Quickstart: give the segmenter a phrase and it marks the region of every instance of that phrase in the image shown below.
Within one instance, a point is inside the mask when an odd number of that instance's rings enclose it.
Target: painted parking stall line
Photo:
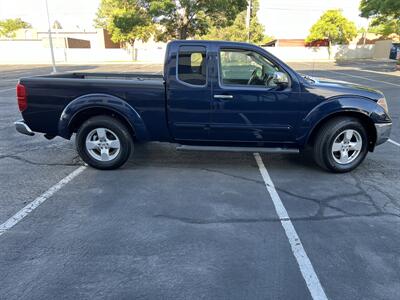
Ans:
[[[254,156],[267,189],[271,197],[277,214],[290,244],[292,252],[295,257],[300,269],[302,275],[313,299],[323,300],[328,299],[321,284],[310,260],[293,225],[288,214],[288,213],[279,196],[259,153],[254,153]]]
[[[388,85],[397,86],[395,87],[400,87],[400,84],[396,84],[391,82],[381,80],[377,80],[362,76],[354,75],[349,74],[341,72],[329,70],[323,70],[326,72],[335,73],[333,74],[338,74],[350,77],[367,80],[374,82],[380,83],[384,83]]]
[[[399,147],[400,147],[400,143],[397,142],[393,140],[389,139],[388,142],[389,142]]]
[[[326,72],[342,75],[355,78],[372,81],[373,82],[382,83],[393,86],[400,87],[400,84],[398,84],[386,81],[373,79],[366,77],[358,75],[354,75],[341,72],[337,71],[329,70],[325,69],[321,69],[321,71]],[[381,72],[377,72],[368,70],[368,71],[363,70],[362,72],[366,72],[378,74],[386,75],[385,73]],[[303,65],[309,67],[310,65],[306,63],[300,63]],[[351,71],[359,71],[359,70],[352,68],[353,69],[348,69]]]
[[[37,208],[43,203],[57,192],[68,183],[80,174],[86,169],[86,166],[81,166],[62,179],[56,184],[51,187],[45,192],[23,208],[7,220],[7,221],[0,225],[0,236],[9,230],[13,227]]]

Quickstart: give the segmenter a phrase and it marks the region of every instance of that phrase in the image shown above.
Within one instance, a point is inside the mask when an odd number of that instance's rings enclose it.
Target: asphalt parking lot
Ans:
[[[291,63],[294,68],[309,75],[357,83],[379,89],[385,93],[393,122],[391,140],[370,153],[362,165],[352,173],[334,174],[324,172],[304,157],[297,155],[187,152],[176,152],[174,145],[155,143],[136,145],[133,157],[124,168],[114,171],[99,171],[83,166],[74,149],[74,143],[57,138],[49,141],[38,135],[30,137],[17,134],[12,123],[20,118],[16,103],[14,87],[18,77],[49,73],[50,66],[0,66],[0,225],[0,299],[90,298],[187,299],[377,299],[400,299],[400,75],[392,63],[369,61],[338,63]],[[130,64],[120,65],[60,66],[61,71],[161,71],[158,65]],[[23,211],[24,206],[41,202],[35,210]],[[19,221],[25,212],[30,213]]]

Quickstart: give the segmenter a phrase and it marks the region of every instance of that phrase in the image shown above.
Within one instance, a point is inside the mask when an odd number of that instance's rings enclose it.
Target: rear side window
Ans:
[[[207,72],[206,59],[206,48],[201,46],[182,46],[179,48],[178,59],[178,79],[186,83],[194,85],[202,86],[206,84],[206,76]]]

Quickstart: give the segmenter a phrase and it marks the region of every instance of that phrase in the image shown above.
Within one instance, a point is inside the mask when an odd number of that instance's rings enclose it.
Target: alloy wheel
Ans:
[[[96,128],[91,131],[87,136],[85,144],[87,151],[91,157],[99,161],[110,161],[116,158],[120,152],[121,144],[119,139],[115,133],[109,129],[105,128]]]

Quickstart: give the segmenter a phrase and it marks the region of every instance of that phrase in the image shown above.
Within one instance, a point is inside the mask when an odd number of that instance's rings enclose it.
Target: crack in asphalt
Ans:
[[[225,172],[218,170],[206,168],[199,169],[205,171],[219,174],[242,180],[251,182],[259,184],[264,185],[264,181],[250,178],[244,176],[236,175]]]
[[[395,198],[391,195],[385,191],[376,186],[374,186],[370,184],[364,183],[366,185],[371,186],[369,187],[373,188],[384,195],[385,197],[389,199],[390,200],[386,202],[382,208],[384,208],[386,205],[391,203],[394,206],[399,209],[400,209],[400,202]]]
[[[339,207],[330,204],[331,201],[337,200],[343,198],[362,196],[367,197],[369,201],[363,203],[366,205],[372,205],[377,213],[388,214],[382,210],[386,207],[383,205],[382,209],[375,203],[372,197],[365,190],[361,185],[361,183],[358,178],[354,177],[357,183],[356,186],[359,190],[359,192],[352,193],[348,193],[333,195],[320,199],[318,199],[303,195],[294,193],[279,187],[275,186],[275,189],[280,192],[299,199],[310,201],[318,205],[318,209],[316,213],[313,217],[316,219],[328,218],[324,215],[327,208],[331,209],[346,216],[352,217],[361,216],[365,216],[367,215],[358,214],[349,212]],[[217,173],[235,178],[244,180],[256,183],[264,184],[264,181],[252,179],[241,176],[231,174],[217,170],[209,169],[205,168],[201,170]],[[396,214],[392,214],[396,216],[400,216]]]
[[[351,174],[356,183],[355,185],[359,192],[332,195],[324,198],[318,199],[288,191],[275,185],[275,189],[280,192],[286,194],[295,198],[310,201],[318,205],[318,208],[316,213],[310,216],[289,218],[294,221],[314,221],[338,219],[345,218],[368,217],[391,216],[396,217],[400,217],[400,214],[392,213],[384,211],[384,205],[382,208],[377,205],[373,198],[362,185],[361,180],[353,174]],[[187,223],[200,224],[227,223],[245,223],[268,222],[272,222],[283,221],[277,218],[266,218],[244,219],[235,219],[235,218],[207,220],[201,219],[195,219],[166,215],[156,215],[153,217],[171,219]],[[350,197],[356,197],[358,196],[362,196],[369,200],[363,204],[371,206],[374,208],[375,212],[361,214],[349,212],[344,209],[331,204],[332,201]],[[220,174],[237,179],[248,181],[264,185],[263,181],[232,174],[218,170],[205,168],[200,169],[202,170]],[[328,208],[340,213],[340,215],[330,216],[325,216],[325,210]]]
[[[361,180],[357,177],[356,178],[355,174],[350,173],[349,175],[355,180],[356,184],[355,186],[360,190],[364,197],[365,196],[368,200],[369,198],[369,201],[376,210],[376,211],[380,211],[381,209],[375,202],[373,198],[362,185],[362,184]]]
[[[79,166],[84,164],[80,163],[79,164],[80,159],[78,155],[73,157],[71,160],[72,160],[72,163],[49,163],[37,162],[29,160],[25,158],[20,157],[15,155],[3,155],[5,156],[0,156],[0,159],[4,159],[7,158],[12,159],[26,163],[33,165],[44,166]],[[74,161],[79,161],[75,163],[74,162]]]
[[[375,212],[376,213],[360,214],[337,215],[335,216],[326,216],[320,217],[316,216],[296,217],[278,219],[280,218],[226,218],[206,219],[196,218],[182,217],[170,215],[163,214],[153,215],[154,218],[168,219],[181,222],[183,223],[201,225],[214,224],[247,223],[259,223],[278,222],[291,220],[292,221],[321,221],[342,219],[349,218],[377,217],[385,216],[400,217],[400,215],[395,214],[391,213],[387,213]]]
[[[29,145],[27,145],[29,148],[19,151],[14,151],[11,153],[0,154],[0,158],[4,158],[7,156],[12,155],[21,154],[32,151],[32,152],[34,151],[46,149],[53,149],[51,148],[57,149],[58,147],[60,150],[64,143],[62,142],[64,141],[59,141],[61,142],[47,145],[40,145],[33,147],[29,147]]]
[[[275,186],[276,190],[279,192],[295,198],[308,201],[314,203],[318,206],[317,211],[312,215],[308,216],[291,218],[291,220],[296,221],[308,220],[312,221],[338,219],[343,218],[366,217],[391,216],[400,217],[400,214],[389,212],[384,209],[391,203],[396,207],[400,207],[400,205],[394,197],[374,186],[361,181],[361,179],[351,172],[349,175],[354,179],[357,192],[337,194],[318,199],[290,191],[279,186]],[[244,223],[271,222],[283,221],[277,218],[243,218],[213,219],[196,219],[165,215],[156,215],[153,217],[172,219],[187,223],[200,224],[225,223]],[[356,202],[373,207],[374,212],[368,213],[357,213],[351,212],[343,208],[332,204],[332,201],[344,199],[347,201],[352,200],[347,198],[349,198],[363,196],[367,201],[358,201]],[[19,156],[14,154],[8,155],[0,155],[0,159],[9,158],[33,165],[46,166],[77,166],[81,165],[78,154],[72,158],[72,162],[66,163],[52,163],[36,162]],[[219,174],[233,178],[265,186],[264,180],[259,179],[249,178],[245,176],[238,175],[223,171],[209,168],[195,169]],[[381,193],[390,200],[379,206],[368,191],[368,188],[372,188]],[[55,144],[50,145],[40,146],[24,150],[17,153],[20,154],[45,148],[59,148],[63,145]],[[327,208],[337,212],[337,215],[325,215]]]
[[[357,192],[332,195],[319,199],[292,192],[281,187],[275,185],[275,189],[280,192],[295,198],[312,202],[318,205],[316,213],[312,216],[305,218],[309,220],[325,220],[334,218],[353,217],[370,217],[387,215],[390,216],[400,217],[400,214],[393,213],[384,211],[387,205],[378,206],[369,192],[361,185],[365,184],[354,174],[349,173],[354,179],[356,183],[355,185],[358,190]],[[376,211],[375,212],[364,214],[351,212],[345,209],[332,204],[332,201],[344,199],[345,198],[356,197],[359,196],[363,197],[368,201],[356,201],[372,208]],[[219,170],[208,168],[193,168],[189,166],[185,166],[186,168],[200,170],[219,174],[244,181],[251,182],[265,186],[264,181],[233,174]],[[334,216],[326,216],[325,213],[326,209],[330,209],[335,211],[341,215]],[[393,197],[388,197],[392,202],[393,200],[395,206],[399,205]],[[370,185],[370,187],[375,189],[379,192],[382,191],[374,186]],[[132,165],[141,166],[141,164],[132,162]],[[301,220],[305,219],[301,217],[299,218],[295,218],[292,220]],[[346,199],[346,201],[351,201],[351,199]],[[171,169],[171,166],[167,167]]]

